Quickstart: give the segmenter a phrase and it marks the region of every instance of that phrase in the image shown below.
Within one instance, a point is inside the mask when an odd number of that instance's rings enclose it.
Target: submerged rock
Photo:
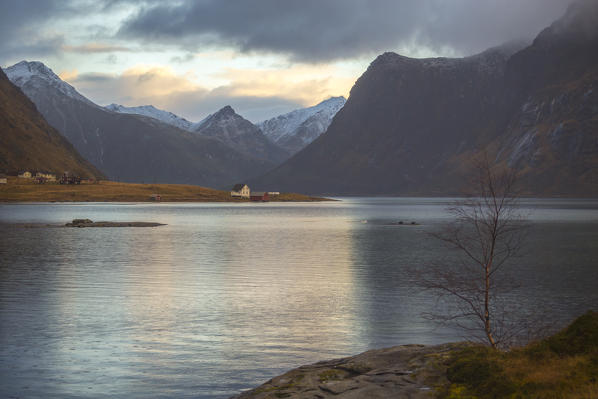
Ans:
[[[104,221],[94,222],[89,219],[73,219],[72,223],[66,223],[65,226],[68,227],[151,227],[162,226],[166,224],[151,222],[114,222]]]

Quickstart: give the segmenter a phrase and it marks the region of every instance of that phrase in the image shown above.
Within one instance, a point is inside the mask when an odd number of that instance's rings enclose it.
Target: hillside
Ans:
[[[22,170],[31,170],[50,171],[60,175],[66,170],[81,176],[98,178],[103,177],[102,173],[79,155],[73,147],[62,135],[49,125],[33,104],[21,91],[9,81],[0,68],[0,172],[13,175]]]
[[[182,130],[153,118],[137,115],[113,112],[99,106],[84,97],[40,62],[22,62],[6,69],[7,76],[33,101],[46,120],[71,142],[81,155],[106,174],[109,179],[130,182],[144,182],[194,184],[211,187],[224,187],[235,182],[263,173],[275,165],[269,161],[240,153],[218,140]]]
[[[200,135],[218,140],[236,151],[247,156],[277,164],[288,158],[289,154],[277,145],[268,140],[259,128],[235,112],[231,106],[226,106],[215,113],[207,117],[196,126],[194,131]]]
[[[461,193],[466,161],[485,151],[498,164],[514,167],[521,172],[525,194],[533,195],[598,196],[598,44],[598,3],[582,2],[569,8],[566,15],[539,34],[531,45],[513,43],[488,50],[475,56],[456,59],[441,58],[413,59],[390,53],[380,55],[354,85],[349,98],[324,134],[288,161],[262,177],[250,182],[255,187],[277,187],[313,193],[401,195],[444,195]]]

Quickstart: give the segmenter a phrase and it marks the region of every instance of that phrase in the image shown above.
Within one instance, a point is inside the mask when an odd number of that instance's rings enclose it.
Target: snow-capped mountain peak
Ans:
[[[151,105],[146,105],[134,107],[125,107],[125,106],[113,103],[105,107],[104,108],[110,111],[119,113],[130,114],[135,114],[150,117],[161,121],[165,123],[179,128],[185,130],[191,131],[194,125],[193,123],[171,112],[159,109]]]
[[[290,112],[262,122],[258,124],[265,136],[275,143],[280,145],[293,153],[298,151],[316,138],[326,130],[330,124],[334,116],[344,105],[347,100],[342,96],[327,99],[314,106],[295,110]]]
[[[14,65],[3,70],[11,82],[21,88],[27,85],[38,86],[41,84],[46,84],[58,90],[69,97],[96,106],[98,106],[76,91],[74,87],[64,81],[42,62],[36,61],[22,61]]]

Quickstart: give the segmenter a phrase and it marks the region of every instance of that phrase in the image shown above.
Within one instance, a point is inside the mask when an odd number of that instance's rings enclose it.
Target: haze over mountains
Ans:
[[[457,59],[413,59],[390,53],[380,55],[357,81],[346,104],[337,114],[326,132],[284,164],[250,183],[255,187],[272,187],[309,193],[352,194],[433,195],[458,194],[463,186],[464,165],[474,156],[487,151],[492,162],[513,167],[521,172],[526,193],[538,195],[598,196],[598,3],[586,1],[573,4],[563,17],[540,33],[531,45],[521,48],[514,44],[498,47],[474,56]]]

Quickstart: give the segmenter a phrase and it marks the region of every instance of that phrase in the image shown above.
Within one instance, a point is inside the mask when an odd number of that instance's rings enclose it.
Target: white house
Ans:
[[[237,184],[232,188],[231,193],[231,197],[250,198],[250,196],[251,192],[249,187],[245,184]]]

